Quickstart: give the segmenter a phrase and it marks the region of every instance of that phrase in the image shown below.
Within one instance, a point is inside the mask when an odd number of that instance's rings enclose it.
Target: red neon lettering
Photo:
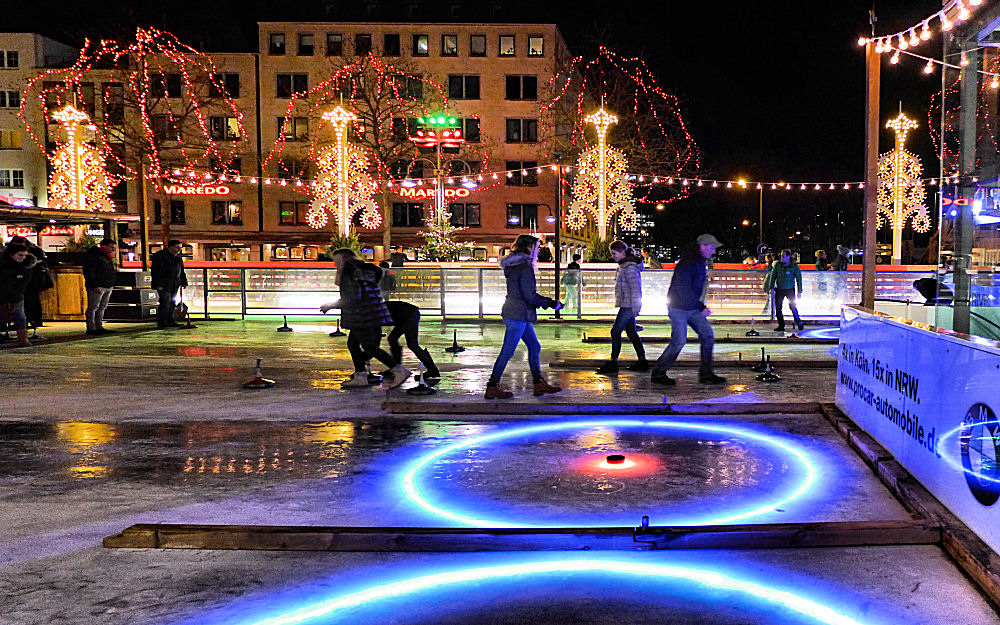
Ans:
[[[229,195],[231,192],[231,188],[225,185],[205,186],[194,186],[164,185],[164,192],[169,195]]]

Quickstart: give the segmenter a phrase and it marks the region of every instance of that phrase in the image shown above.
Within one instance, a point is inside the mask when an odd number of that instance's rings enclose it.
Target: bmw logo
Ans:
[[[961,456],[966,481],[971,492],[978,502],[985,506],[991,506],[1000,499],[1000,467],[997,462],[1000,457],[1000,425],[993,410],[984,403],[976,403],[971,406],[963,419],[960,437]]]

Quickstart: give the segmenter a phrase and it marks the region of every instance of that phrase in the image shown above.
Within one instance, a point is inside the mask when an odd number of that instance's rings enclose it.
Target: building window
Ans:
[[[220,97],[227,96],[231,98],[236,98],[240,97],[240,75],[237,73],[226,73],[222,74],[216,74],[209,85],[209,95],[212,97]]]
[[[152,115],[152,128],[155,140],[160,141],[175,141],[180,140],[180,132],[175,120],[171,115]]]
[[[541,36],[530,36],[528,39],[528,51],[527,55],[530,57],[540,57],[544,56],[544,38]]]
[[[315,38],[313,34],[298,34],[298,49],[297,54],[300,56],[313,56],[315,52]]]
[[[507,75],[505,82],[505,91],[507,100],[537,100],[537,77],[533,75]]]
[[[283,179],[294,178],[303,178],[308,176],[309,170],[309,159],[284,157],[278,161],[278,176]]]
[[[413,36],[413,48],[412,52],[413,56],[429,56],[429,36],[425,34],[417,34]]]
[[[169,74],[155,74],[151,76],[150,91],[151,95],[155,97],[162,97],[177,98],[181,97],[182,79],[181,74],[171,73]]]
[[[395,95],[401,99],[405,98],[416,100],[422,100],[423,90],[423,84],[422,75],[418,74],[414,75],[406,75],[398,74],[393,76],[393,83],[395,91]]]
[[[9,91],[0,90],[0,108],[20,108],[20,91]]]
[[[537,142],[537,120],[528,118],[526,119],[517,118],[513,119],[509,118],[506,121],[506,143],[533,143]]]
[[[269,55],[285,55],[285,46],[286,42],[284,33],[271,33],[269,36]]]
[[[533,161],[506,161],[507,178],[505,183],[509,186],[537,186],[537,162]]]
[[[209,123],[210,136],[213,140],[222,141],[236,141],[240,140],[240,127],[238,118],[234,117],[214,116],[209,118]]]
[[[278,134],[283,137],[285,141],[304,141],[308,140],[308,117],[295,117],[287,118],[278,116],[277,121]]]
[[[401,39],[399,34],[384,34],[383,39],[383,56],[400,56],[401,52]]]
[[[238,176],[242,174],[242,157],[233,157],[226,162],[221,161],[218,159],[213,157],[210,161],[210,169],[213,173],[222,174],[229,176]]]
[[[447,35],[442,35],[441,46],[441,56],[451,57],[458,56],[458,35]]]
[[[450,99],[471,100],[476,100],[480,99],[480,75],[448,75],[448,96]]]
[[[479,57],[486,56],[487,52],[486,48],[487,42],[486,35],[477,35],[475,34],[470,36],[470,56]]]
[[[19,169],[0,169],[0,188],[24,188],[24,171]]]
[[[309,202],[289,202],[283,201],[279,203],[279,225],[308,225],[307,216],[312,203]]]
[[[160,225],[162,222],[162,209],[160,200],[153,200],[153,221],[154,225]]]
[[[467,143],[477,143],[481,142],[480,123],[480,118],[464,118],[464,134]]]
[[[185,202],[182,200],[170,200],[170,223],[175,224],[185,224]]]
[[[359,33],[360,34],[355,34],[354,46],[355,56],[364,56],[369,54],[372,50],[372,35]]]
[[[419,227],[424,226],[423,209],[423,205],[419,203],[393,203],[393,226],[406,227]]]
[[[11,51],[0,51],[0,68],[19,68],[19,55],[18,51]]]
[[[242,220],[241,213],[242,209],[240,201],[212,201],[212,223],[216,225],[242,225]]]
[[[537,204],[506,204],[507,228],[533,229],[537,229]]]
[[[343,35],[338,33],[327,33],[326,38],[326,56],[343,56]]]
[[[472,226],[481,226],[480,219],[480,203],[450,203],[449,208],[451,225],[456,226],[463,226],[467,227]]]
[[[5,150],[22,149],[22,141],[21,132],[17,130],[0,130],[0,150]]]
[[[515,56],[515,35],[501,35],[499,38],[498,56]]]
[[[308,74],[277,74],[276,81],[276,97],[281,98],[290,98],[295,94],[302,93],[308,91]]]

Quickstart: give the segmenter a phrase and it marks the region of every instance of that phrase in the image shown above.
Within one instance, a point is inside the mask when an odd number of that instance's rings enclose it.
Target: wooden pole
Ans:
[[[865,183],[863,225],[864,239],[863,274],[861,306],[865,308],[874,309],[875,303],[875,293],[877,198],[877,174],[879,131],[880,79],[880,54],[875,51],[875,44],[870,41],[866,44],[867,82],[866,111],[866,130]]]

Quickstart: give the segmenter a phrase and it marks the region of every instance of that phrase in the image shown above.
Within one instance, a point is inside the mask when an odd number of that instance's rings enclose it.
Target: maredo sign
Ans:
[[[230,187],[223,185],[190,186],[174,185],[164,185],[164,192],[169,195],[212,195],[225,196],[231,193]]]
[[[431,188],[411,188],[401,187],[397,192],[401,197],[417,199],[435,198],[435,189]],[[469,189],[462,187],[443,189],[445,198],[462,198],[467,197],[472,193]]]

